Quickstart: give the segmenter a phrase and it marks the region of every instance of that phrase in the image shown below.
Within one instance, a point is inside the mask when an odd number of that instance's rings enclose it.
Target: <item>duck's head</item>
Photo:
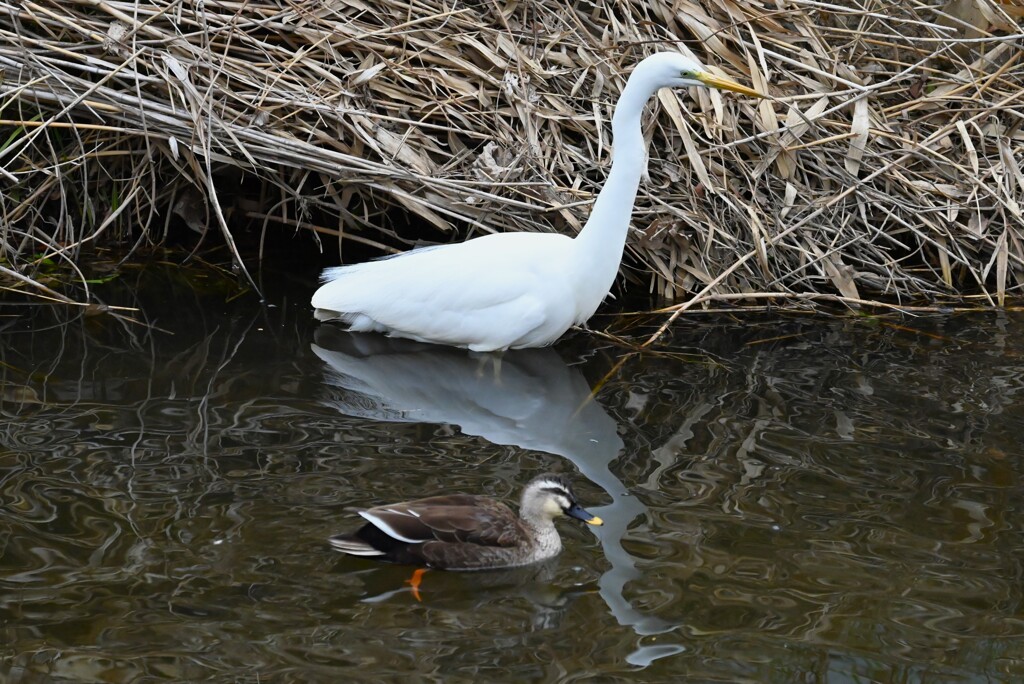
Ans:
[[[566,515],[591,525],[601,526],[604,522],[579,506],[568,480],[562,476],[551,474],[544,474],[533,479],[524,489],[521,500],[521,515],[524,519],[550,521],[559,516]]]

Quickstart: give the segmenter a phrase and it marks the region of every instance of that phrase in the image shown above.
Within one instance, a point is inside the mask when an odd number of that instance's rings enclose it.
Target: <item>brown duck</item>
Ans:
[[[369,522],[351,534],[331,537],[329,541],[334,548],[347,554],[447,570],[483,570],[521,566],[551,558],[561,551],[561,540],[553,521],[563,514],[593,525],[602,525],[602,520],[579,507],[567,478],[546,473],[531,480],[523,490],[518,516],[503,503],[484,496],[463,494],[444,495],[372,508],[358,513]]]

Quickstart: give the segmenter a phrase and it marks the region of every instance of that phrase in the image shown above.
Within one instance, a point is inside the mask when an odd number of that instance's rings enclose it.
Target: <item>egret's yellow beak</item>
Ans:
[[[700,82],[709,87],[736,92],[742,94],[759,98],[765,98],[766,96],[755,90],[724,77],[720,77],[707,72],[698,72],[695,76]]]

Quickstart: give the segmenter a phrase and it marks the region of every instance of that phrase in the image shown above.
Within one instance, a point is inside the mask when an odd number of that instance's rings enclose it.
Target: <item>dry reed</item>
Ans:
[[[242,264],[233,236],[248,225],[366,243],[387,250],[409,243],[392,218],[409,215],[437,230],[419,231],[429,241],[459,240],[476,231],[579,230],[609,165],[611,111],[632,64],[653,50],[691,48],[705,63],[774,96],[762,102],[711,92],[661,93],[649,124],[650,166],[634,217],[626,276],[667,297],[690,299],[674,311],[751,297],[808,306],[820,301],[934,302],[976,293],[993,306],[1024,285],[1024,175],[1021,170],[1024,75],[1020,0],[941,0],[931,3],[716,0],[575,3],[435,0],[234,1],[0,0],[0,269],[26,287],[44,258],[74,265],[85,246],[104,240],[159,244],[172,221],[219,232]]]

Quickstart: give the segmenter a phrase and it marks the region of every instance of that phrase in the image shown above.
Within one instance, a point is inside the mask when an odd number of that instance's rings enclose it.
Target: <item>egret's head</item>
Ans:
[[[714,75],[700,62],[694,58],[677,52],[663,52],[651,56],[642,61],[636,68],[636,73],[641,73],[651,81],[655,88],[700,86],[728,90],[755,97],[765,97],[761,93],[726,78]]]

